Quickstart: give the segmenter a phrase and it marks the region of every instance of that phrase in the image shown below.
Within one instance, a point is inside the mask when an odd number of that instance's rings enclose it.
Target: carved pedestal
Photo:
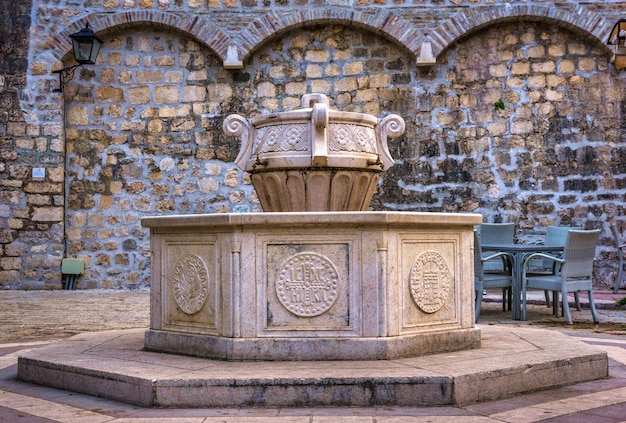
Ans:
[[[151,326],[146,335],[145,347],[152,350],[235,360],[354,360],[388,359],[479,347],[480,335],[473,322],[473,226],[481,222],[481,215],[389,212],[327,212],[323,213],[262,213],[152,217],[143,219],[141,224],[150,228],[152,249]]]

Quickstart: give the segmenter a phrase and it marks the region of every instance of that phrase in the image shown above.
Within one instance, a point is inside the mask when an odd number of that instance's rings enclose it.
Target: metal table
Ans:
[[[539,252],[548,253],[562,253],[565,246],[553,246],[537,244],[538,245],[528,244],[485,244],[481,245],[482,251],[499,252],[508,252],[513,256],[514,260],[513,278],[512,299],[512,314],[514,320],[521,320],[521,298],[522,276],[524,257],[530,254]]]

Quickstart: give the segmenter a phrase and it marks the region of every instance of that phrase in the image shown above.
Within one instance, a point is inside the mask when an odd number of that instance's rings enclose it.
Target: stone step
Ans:
[[[358,361],[224,361],[144,351],[144,329],[138,329],[81,334],[20,355],[18,363],[18,379],[43,385],[144,406],[159,407],[222,407],[257,406],[261,407],[368,406],[378,405],[417,406],[462,405],[608,377],[608,358],[605,352],[554,330],[500,326],[481,326],[481,347],[477,349],[392,360]]]

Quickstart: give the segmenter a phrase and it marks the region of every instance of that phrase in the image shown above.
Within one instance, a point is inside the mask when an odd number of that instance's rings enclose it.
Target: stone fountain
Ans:
[[[302,109],[247,119],[233,114],[225,120],[225,133],[242,138],[237,164],[250,173],[265,213],[165,216],[144,218],[141,224],[150,228],[152,255],[150,328],[83,334],[20,354],[17,373],[20,380],[151,407],[223,407],[408,406],[463,405],[608,376],[608,354],[558,332],[498,325],[475,328],[473,308],[473,226],[481,222],[481,215],[366,211],[380,175],[394,163],[387,149],[387,138],[400,136],[405,129],[401,117],[392,115],[380,120],[366,114],[331,111],[323,95],[303,96]]]
[[[301,109],[247,119],[239,115],[230,115],[224,121],[225,134],[241,137],[241,149],[235,163],[250,174],[264,213],[148,217],[141,222],[151,230],[152,266],[151,327],[145,335],[145,347],[150,350],[232,360],[359,360],[388,359],[479,347],[480,333],[473,323],[473,226],[481,222],[481,215],[366,211],[381,174],[393,164],[386,139],[404,134],[404,122],[400,116],[390,115],[381,120],[371,115],[330,110],[326,95],[314,94],[302,96]]]

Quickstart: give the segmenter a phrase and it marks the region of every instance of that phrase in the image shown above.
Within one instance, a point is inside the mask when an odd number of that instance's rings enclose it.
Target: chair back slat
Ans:
[[[515,223],[484,223],[479,226],[481,242],[485,244],[510,244],[514,242],[515,227]]]
[[[548,226],[546,230],[546,234],[544,242],[544,245],[549,246],[565,246],[566,239],[569,231],[572,230],[578,230],[583,229],[579,227],[563,226]]]
[[[593,265],[597,243],[600,235],[601,230],[592,230],[588,231],[570,230],[568,233],[562,258],[566,261],[562,269],[562,274],[564,278],[591,278],[593,269]]]

